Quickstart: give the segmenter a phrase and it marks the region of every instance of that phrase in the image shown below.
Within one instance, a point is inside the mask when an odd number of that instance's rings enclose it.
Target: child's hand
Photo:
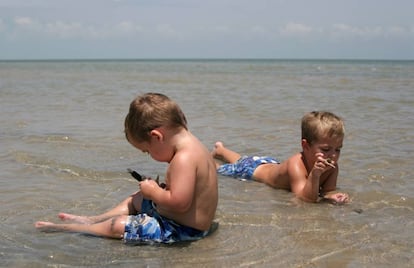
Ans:
[[[316,160],[313,167],[315,171],[314,170],[314,174],[316,170],[319,175],[320,175],[326,171],[333,168],[336,168],[335,163],[332,159],[328,158],[324,158],[324,154],[322,153],[316,153],[315,156],[316,156]]]
[[[344,204],[349,202],[350,200],[349,195],[345,193],[332,193],[324,196],[325,199],[327,199],[335,204]]]
[[[145,179],[139,183],[140,189],[141,187],[141,192],[145,198],[149,199],[153,199],[151,198],[152,192],[153,194],[155,190],[160,188],[158,184],[155,180],[149,179]]]

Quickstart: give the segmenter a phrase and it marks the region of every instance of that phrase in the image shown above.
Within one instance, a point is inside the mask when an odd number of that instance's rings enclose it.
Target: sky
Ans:
[[[192,0],[0,0],[0,60],[41,59],[141,59],[180,58],[252,58],[301,59],[383,59],[414,60],[414,0],[206,0],[202,1]]]

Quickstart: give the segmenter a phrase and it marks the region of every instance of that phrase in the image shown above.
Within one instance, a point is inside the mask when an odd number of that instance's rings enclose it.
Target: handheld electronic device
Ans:
[[[145,178],[137,172],[133,170],[128,168],[127,170],[131,175],[133,177],[138,181],[143,181]]]

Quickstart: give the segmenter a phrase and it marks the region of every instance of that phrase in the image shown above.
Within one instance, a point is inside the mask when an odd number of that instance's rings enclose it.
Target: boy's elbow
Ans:
[[[176,212],[181,214],[186,212],[188,211],[188,207],[184,206],[186,207],[182,206],[177,206],[177,208],[176,206],[174,210],[176,211]]]
[[[311,203],[317,203],[319,200],[319,192],[314,190],[317,190],[315,189],[310,190],[306,187],[302,187],[304,188],[295,187],[297,188],[292,188],[292,192],[300,199],[303,201]]]
[[[307,196],[303,195],[298,195],[299,198],[303,201],[310,203],[317,203],[319,199],[318,200],[318,196],[312,197]]]
[[[318,199],[314,199],[304,198],[300,198],[304,201],[310,203],[317,203],[318,201]]]
[[[191,203],[189,202],[177,202],[174,207],[174,210],[179,213],[184,213],[188,211],[191,207]]]

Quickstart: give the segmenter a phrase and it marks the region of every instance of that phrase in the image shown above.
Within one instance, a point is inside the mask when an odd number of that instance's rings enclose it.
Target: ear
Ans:
[[[304,151],[309,149],[310,147],[310,145],[306,139],[302,139],[301,144],[303,152]]]
[[[150,133],[151,138],[155,138],[158,141],[163,141],[164,137],[162,132],[157,129],[153,129],[155,130],[151,130]]]

